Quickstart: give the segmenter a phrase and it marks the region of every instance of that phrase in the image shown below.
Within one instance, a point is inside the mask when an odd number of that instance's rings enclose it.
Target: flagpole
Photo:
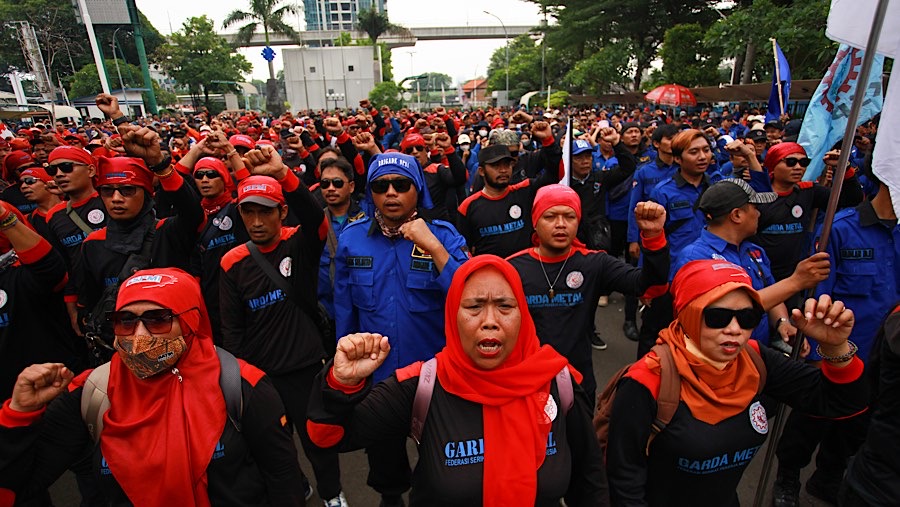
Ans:
[[[771,38],[774,59],[775,65],[775,70],[780,109],[780,116],[785,114],[785,107],[783,95],[782,82],[780,72],[780,65],[775,38]]]
[[[861,109],[867,92],[868,81],[889,1],[885,0],[878,0],[861,67],[858,77],[858,84],[846,126],[837,167],[833,175],[832,186],[820,237],[817,248],[818,252],[826,251],[845,175]],[[772,430],[772,437],[769,442],[754,501],[754,507],[762,507],[775,457],[779,439],[783,430],[785,418],[783,403],[779,408]],[[802,334],[798,332],[791,356],[792,360],[798,360],[801,347]],[[810,288],[810,294],[815,293]]]

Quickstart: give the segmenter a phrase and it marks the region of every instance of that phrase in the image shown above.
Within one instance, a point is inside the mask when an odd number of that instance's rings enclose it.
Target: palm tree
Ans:
[[[412,32],[407,28],[390,22],[387,14],[377,9],[374,2],[370,9],[359,11],[357,18],[357,28],[368,35],[372,42],[374,47],[375,55],[377,56],[379,81],[381,81],[382,69],[381,52],[378,43],[378,38],[385,34],[396,35],[403,37],[412,37]]]
[[[278,34],[287,36],[298,44],[302,43],[298,32],[284,21],[285,15],[296,15],[300,12],[298,6],[293,4],[287,4],[279,6],[283,0],[250,0],[250,7],[249,12],[237,9],[231,12],[223,22],[223,28],[227,28],[237,23],[245,21],[250,21],[239,28],[234,40],[235,47],[248,44],[261,26],[265,39],[266,46],[270,45],[270,34]],[[270,60],[267,64],[271,81],[275,79],[274,63]]]

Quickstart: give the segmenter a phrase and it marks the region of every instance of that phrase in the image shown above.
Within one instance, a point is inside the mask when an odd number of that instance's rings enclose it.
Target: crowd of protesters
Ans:
[[[709,505],[737,505],[736,484],[767,433],[778,400],[794,406],[780,442],[773,505],[799,506],[800,474],[818,448],[815,472],[805,486],[811,495],[839,505],[895,505],[900,499],[899,426],[895,394],[900,342],[897,323],[878,329],[900,300],[900,231],[887,187],[870,171],[878,121],[859,126],[826,252],[815,252],[840,153],[837,146],[824,157],[825,171],[815,183],[801,180],[810,160],[797,139],[802,123],[785,116],[771,122],[754,110],[620,108],[392,110],[364,99],[355,110],[288,112],[276,117],[254,113],[128,118],[110,94],[96,99],[105,118],[84,125],[34,125],[0,141],[0,400],[0,505],[50,505],[46,489],[67,467],[75,472],[85,505],[166,505],[174,495],[148,495],[126,465],[131,442],[120,431],[139,420],[142,404],[115,391],[149,386],[172,407],[187,407],[195,389],[216,391],[214,376],[199,388],[190,376],[220,348],[238,357],[247,413],[229,419],[246,440],[224,425],[220,397],[199,395],[213,410],[190,409],[176,417],[164,410],[152,423],[157,432],[191,430],[168,451],[190,466],[194,484],[181,478],[172,494],[192,494],[196,505],[301,505],[316,492],[326,506],[346,506],[337,452],[365,446],[370,466],[368,481],[385,506],[403,505],[406,491],[413,505],[507,504],[515,498],[539,505]],[[624,376],[615,403],[600,407],[591,351],[608,347],[594,325],[596,306],[606,306],[613,291],[625,295],[622,335],[635,343],[637,361]],[[315,475],[314,485],[284,453],[295,430]],[[112,365],[104,414],[87,393],[102,365]],[[611,409],[607,440],[591,438],[591,412]],[[47,452],[61,431],[73,432],[64,457]],[[677,368],[681,394],[666,400],[667,368]],[[419,464],[411,468],[404,439],[408,433],[421,445]],[[163,477],[175,474],[159,451],[152,456]],[[660,426],[657,413],[666,402],[679,405]],[[150,283],[154,298],[141,299],[131,286]],[[244,461],[217,461],[236,445]],[[798,346],[806,366],[783,357]],[[282,460],[280,470],[262,461],[273,455]],[[224,403],[230,402],[221,354]]]

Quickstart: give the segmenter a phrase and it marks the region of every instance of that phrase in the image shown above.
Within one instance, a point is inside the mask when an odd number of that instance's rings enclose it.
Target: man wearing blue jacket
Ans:
[[[396,153],[379,154],[370,161],[363,207],[367,216],[347,226],[340,236],[335,257],[334,298],[337,337],[358,332],[378,332],[390,338],[391,351],[384,363],[374,374],[374,382],[384,380],[397,369],[416,361],[429,359],[444,347],[443,306],[454,272],[469,256],[465,240],[450,223],[439,220],[426,221],[418,217],[418,208],[431,208],[431,202],[422,170],[413,156]],[[401,495],[410,487],[410,470],[404,438],[367,449],[370,468],[368,484],[382,495],[382,506],[402,505]]]

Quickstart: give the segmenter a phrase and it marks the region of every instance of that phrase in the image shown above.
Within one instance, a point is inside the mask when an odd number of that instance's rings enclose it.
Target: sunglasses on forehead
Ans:
[[[345,185],[345,181],[340,178],[326,179],[328,178],[322,178],[320,181],[320,188],[324,189],[328,189],[333,185],[336,189],[340,189]]]
[[[375,194],[383,194],[387,192],[389,187],[393,187],[396,192],[401,193],[405,193],[409,191],[413,185],[413,181],[408,178],[400,178],[398,179],[380,179],[371,181],[369,185],[370,190]]]
[[[72,173],[75,167],[84,164],[80,164],[72,162],[59,162],[61,163],[51,164],[46,167],[46,171],[50,177],[54,177],[57,173],[59,171],[65,174],[69,174]]]
[[[811,164],[811,159],[807,157],[802,158],[785,158],[784,161],[787,167],[793,167],[798,164],[802,167],[807,167]]]
[[[215,170],[198,170],[194,172],[194,178],[201,181],[205,177],[209,179],[213,179],[221,177],[220,173]]]
[[[727,327],[735,317],[739,325],[742,329],[749,330],[755,329],[761,321],[763,315],[762,312],[754,308],[737,309],[737,310],[725,308],[709,307],[703,310],[703,315],[706,326],[713,329],[721,329]]]
[[[98,188],[98,190],[101,196],[105,198],[112,198],[117,190],[122,196],[127,198],[132,197],[137,194],[138,187],[134,185],[123,185],[117,186],[105,185]]]

